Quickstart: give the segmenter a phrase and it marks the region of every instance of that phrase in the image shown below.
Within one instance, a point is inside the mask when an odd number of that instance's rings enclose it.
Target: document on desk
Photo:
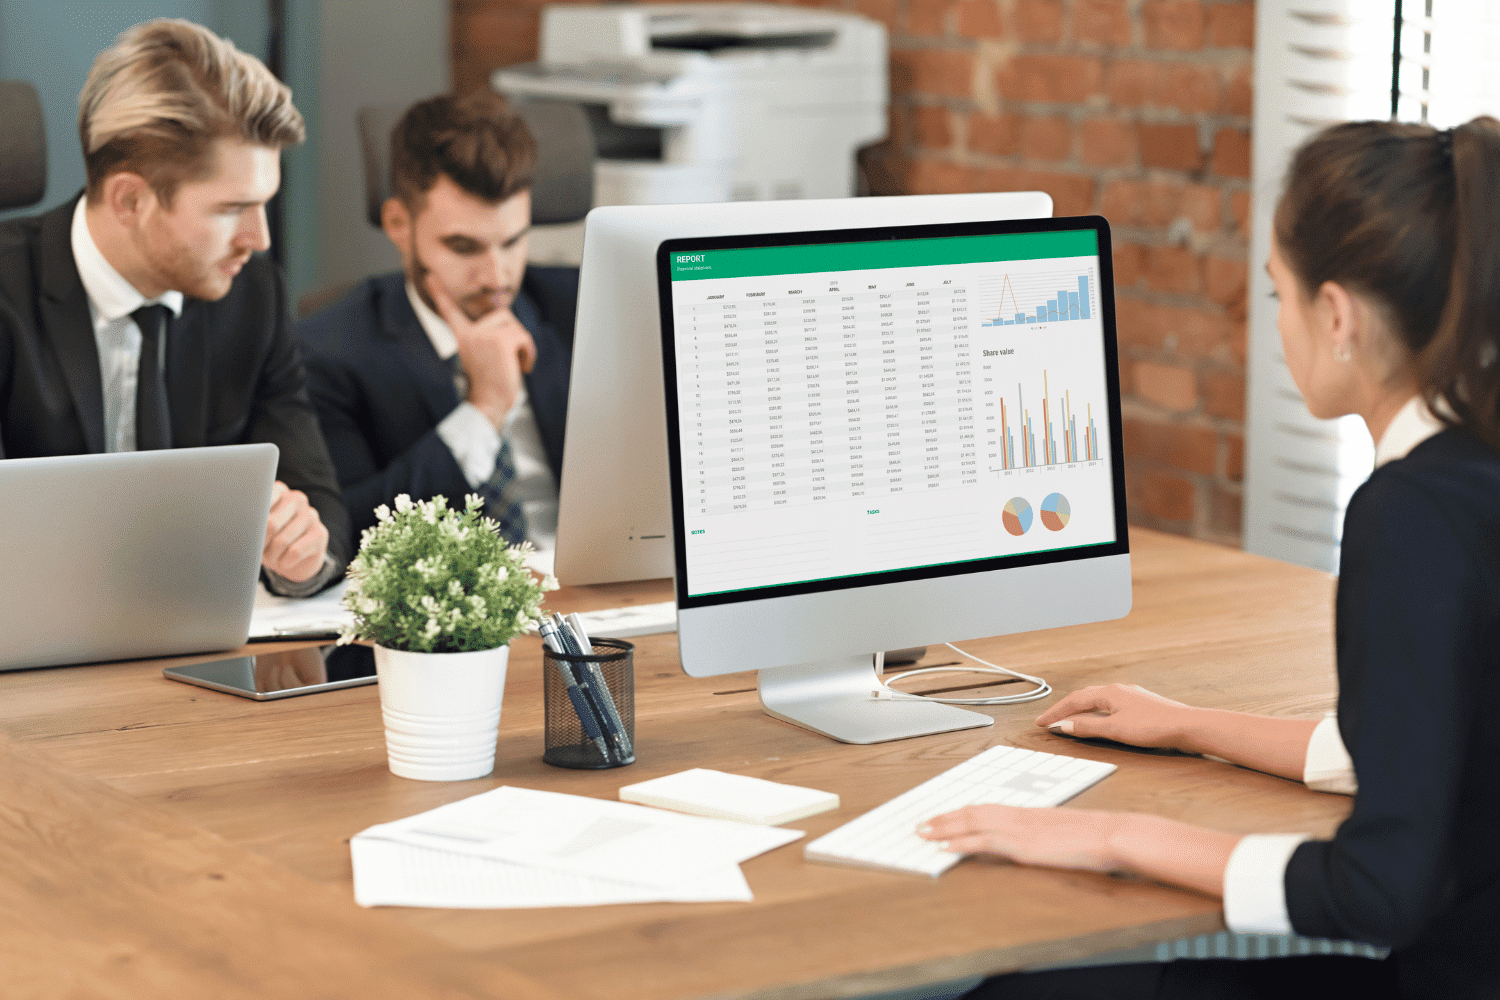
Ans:
[[[396,906],[475,909],[583,906],[651,902],[750,902],[754,897],[739,867],[733,864],[702,877],[662,888],[588,877],[560,871],[359,836],[350,840],[356,902],[364,907]]]
[[[752,857],[801,838],[804,832],[678,814],[626,803],[505,786],[409,818],[368,828],[357,836],[526,866],[537,869],[661,890],[713,876]]]
[[[288,598],[270,594],[262,584],[258,584],[251,619],[249,636],[251,640],[261,640],[337,633],[352,622],[352,615],[341,605],[347,580],[343,580],[324,591],[309,598]]]

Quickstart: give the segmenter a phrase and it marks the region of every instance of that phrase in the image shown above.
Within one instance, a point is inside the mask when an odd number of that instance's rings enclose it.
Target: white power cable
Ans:
[[[929,701],[943,704],[980,706],[1013,704],[1031,701],[1046,697],[1052,690],[1049,684],[1043,679],[995,665],[962,650],[950,643],[945,643],[947,648],[981,665],[980,667],[952,666],[922,668],[903,672],[892,679],[903,679],[922,675],[968,673],[988,673],[1016,678],[1036,685],[1036,689],[1025,693],[976,698],[948,698],[911,693],[892,688],[886,681],[881,681],[881,686],[872,692],[872,697],[878,700],[912,700]]]

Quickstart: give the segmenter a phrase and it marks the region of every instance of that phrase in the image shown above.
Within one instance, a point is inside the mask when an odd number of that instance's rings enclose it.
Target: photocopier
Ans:
[[[576,101],[587,113],[598,150],[595,180],[595,205],[844,197],[856,194],[856,151],[887,135],[887,36],[883,24],[859,15],[766,4],[724,4],[552,5],[542,13],[539,61],[496,69],[490,82],[497,91],[516,98]]]

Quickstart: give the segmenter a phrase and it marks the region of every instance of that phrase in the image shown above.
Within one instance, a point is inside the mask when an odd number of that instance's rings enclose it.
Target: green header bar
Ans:
[[[672,253],[672,281],[824,272],[1090,256],[1098,254],[1097,232],[1092,229],[1066,231],[808,245]]]

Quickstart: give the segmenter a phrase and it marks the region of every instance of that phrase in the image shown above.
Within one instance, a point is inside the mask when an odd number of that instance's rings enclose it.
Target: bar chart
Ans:
[[[1099,460],[1100,456],[1097,430],[1091,404],[1085,404],[1081,427],[1069,392],[1065,390],[1057,401],[1051,397],[1047,370],[1042,371],[1042,394],[1040,410],[1035,414],[1026,406],[1024,388],[1019,382],[1016,386],[1016,405],[1013,410],[1003,395],[999,398],[999,425],[992,428],[991,446],[998,446],[999,471]]]
[[[1091,320],[1096,309],[1091,292],[1092,278],[1090,274],[1039,274],[1023,275],[1005,274],[998,277],[981,280],[979,290],[979,308],[982,327],[1021,326],[1044,323]]]

